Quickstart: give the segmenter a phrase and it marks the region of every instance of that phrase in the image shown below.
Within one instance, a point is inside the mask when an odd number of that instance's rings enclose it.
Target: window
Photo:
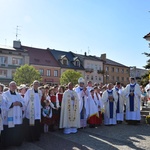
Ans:
[[[40,75],[44,75],[44,70],[43,69],[39,69]]]
[[[80,66],[80,63],[77,59],[75,62],[75,66],[79,66],[78,67]]]
[[[7,70],[0,69],[0,77],[3,77],[1,78],[6,77],[7,77]]]
[[[112,67],[112,72],[114,72],[114,67]]]
[[[129,81],[129,78],[126,78],[126,81]]]
[[[106,67],[106,72],[109,72],[109,67]]]
[[[93,80],[93,76],[91,76],[91,80]]]
[[[122,69],[122,73],[124,73],[124,69]]]
[[[95,70],[98,70],[97,65],[95,65]]]
[[[47,76],[50,76],[51,75],[50,70],[47,70]]]
[[[101,77],[99,77],[100,82],[101,81]]]
[[[101,70],[101,66],[99,66],[99,70]]]
[[[116,80],[119,81],[119,77],[116,77]]]
[[[63,59],[63,65],[68,65],[68,60],[67,59]]]
[[[95,76],[95,80],[97,80],[97,76]]]
[[[57,77],[58,75],[58,70],[54,70],[54,77]]]
[[[7,62],[7,60],[8,58],[4,56],[1,56],[0,59],[0,64],[6,64]]]
[[[116,68],[116,72],[118,73],[119,72],[119,68]]]
[[[122,81],[124,81],[124,77],[122,77]]]
[[[87,80],[89,80],[89,75],[87,75]]]
[[[126,69],[126,73],[130,72],[128,71],[130,70]]]
[[[22,65],[22,59],[20,58],[12,58],[12,64],[15,65]]]

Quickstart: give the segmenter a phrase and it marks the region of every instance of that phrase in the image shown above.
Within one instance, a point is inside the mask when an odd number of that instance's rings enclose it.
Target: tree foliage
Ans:
[[[150,71],[149,70],[147,74],[146,72],[146,74],[142,76],[141,85],[146,86],[147,82],[148,84],[149,78]],[[148,58],[147,63],[144,67],[146,69],[150,69],[150,58],[149,60]],[[148,57],[150,57],[150,53],[143,52],[145,53],[142,54],[144,54]]]
[[[41,81],[41,76],[38,70],[37,70],[32,66],[26,64],[16,69],[16,71],[13,76],[13,80],[18,84],[29,84],[33,83],[34,80],[38,80]]]
[[[74,85],[78,83],[78,79],[83,76],[82,75],[80,72],[79,72],[72,70],[66,70],[66,71],[62,73],[60,80],[60,82],[62,85],[67,84],[70,82],[74,83],[72,84]]]

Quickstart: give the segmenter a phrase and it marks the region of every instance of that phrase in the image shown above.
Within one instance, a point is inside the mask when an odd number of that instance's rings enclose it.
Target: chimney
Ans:
[[[18,49],[22,48],[21,47],[21,41],[13,41],[13,48]]]
[[[84,55],[87,56],[87,53],[85,51]]]
[[[102,53],[100,58],[104,61],[106,61],[106,53],[103,54]]]

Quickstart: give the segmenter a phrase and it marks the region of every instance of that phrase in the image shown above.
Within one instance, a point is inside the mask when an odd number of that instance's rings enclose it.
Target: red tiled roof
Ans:
[[[41,65],[48,66],[59,67],[59,64],[58,63],[50,52],[49,50],[45,49],[36,48],[24,46],[22,46],[22,48],[28,51],[29,57],[29,63],[33,65]]]

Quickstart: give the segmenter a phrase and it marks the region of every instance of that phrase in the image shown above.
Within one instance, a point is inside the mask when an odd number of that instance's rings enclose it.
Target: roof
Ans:
[[[59,65],[63,68],[78,69],[84,70],[84,67],[83,67],[81,62],[80,66],[76,66],[73,64],[74,60],[75,59],[76,59],[72,52],[61,51],[59,50],[50,49],[50,51],[56,60],[57,62],[58,60]],[[68,65],[65,65],[61,63],[61,59],[65,56],[68,60]]]
[[[73,53],[73,55],[77,57],[78,57],[81,61],[83,65],[84,60],[88,60],[97,61],[101,61],[103,60],[99,57],[94,56],[90,55],[85,55]]]
[[[149,33],[142,38],[146,38],[144,39],[149,38],[150,38],[150,33]]]
[[[106,59],[106,63],[104,64],[108,65],[112,65],[122,67],[129,67],[122,64],[109,59]]]
[[[58,63],[48,49],[33,48],[33,47],[22,46],[22,48],[28,51],[29,59],[29,63],[33,65],[39,65],[50,66],[59,67],[59,64]]]

